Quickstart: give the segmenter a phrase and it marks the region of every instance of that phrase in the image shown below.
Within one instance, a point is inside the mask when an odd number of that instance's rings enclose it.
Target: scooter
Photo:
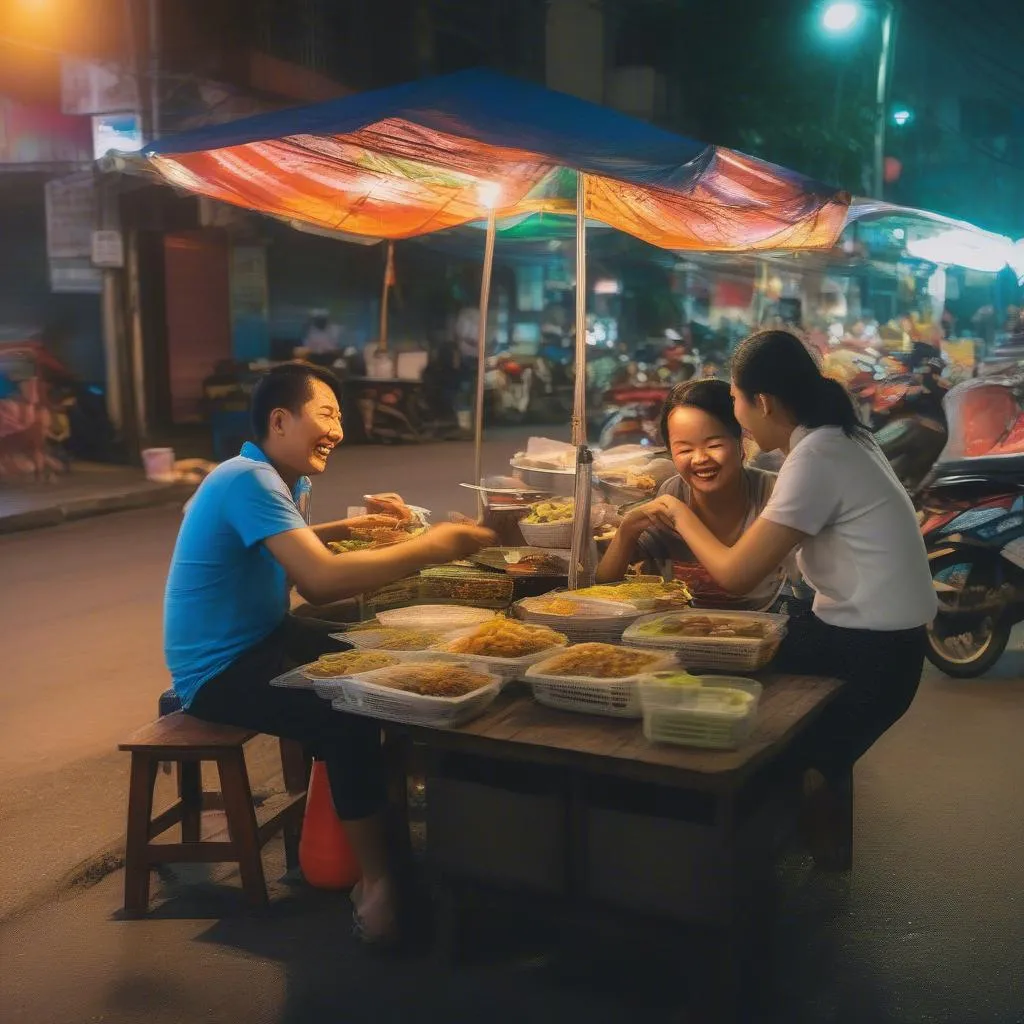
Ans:
[[[605,450],[619,445],[632,444],[656,446],[660,444],[659,429],[660,416],[666,399],[671,389],[671,385],[651,383],[640,385],[625,385],[609,389],[604,396],[606,415],[600,429],[599,446]]]
[[[948,437],[948,430],[943,401],[948,389],[936,367],[928,366],[913,374],[878,382],[872,396],[875,439],[903,484],[913,494],[921,486],[945,447]]]
[[[990,669],[1004,652],[1013,626],[1024,619],[1024,458],[971,459],[938,468],[919,496],[921,524],[939,606],[938,614],[928,629],[927,657],[938,669],[955,678],[975,678]]]

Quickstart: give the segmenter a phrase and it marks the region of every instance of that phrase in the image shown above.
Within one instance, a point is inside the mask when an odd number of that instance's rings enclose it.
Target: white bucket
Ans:
[[[147,479],[157,482],[173,482],[175,478],[174,466],[175,462],[175,453],[173,448],[152,448],[143,450],[141,454]]]

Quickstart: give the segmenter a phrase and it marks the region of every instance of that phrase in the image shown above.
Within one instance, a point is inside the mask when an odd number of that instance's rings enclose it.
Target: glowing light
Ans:
[[[823,27],[828,31],[834,33],[843,33],[852,29],[857,23],[860,17],[861,9],[858,3],[842,0],[830,4],[824,11],[822,17]]]
[[[974,232],[962,229],[953,229],[932,237],[912,240],[907,243],[906,250],[911,257],[940,265],[954,265],[979,272],[998,273],[1009,264],[1013,265],[1015,258],[1014,246],[1009,238],[983,232]]]
[[[905,108],[897,108],[892,115],[892,120],[895,125],[899,127],[903,127],[911,122],[913,118],[912,112]]]
[[[900,241],[904,240],[906,236],[906,231],[902,228],[895,228],[892,233],[895,240]]]
[[[501,188],[499,184],[491,182],[480,182],[477,187],[477,193],[480,204],[488,209],[493,209],[497,206],[501,196]]]

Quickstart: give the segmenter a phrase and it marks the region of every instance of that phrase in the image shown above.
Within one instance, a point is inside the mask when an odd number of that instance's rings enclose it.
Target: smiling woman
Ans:
[[[661,429],[678,474],[665,482],[655,500],[628,513],[598,569],[597,580],[606,582],[621,578],[631,562],[642,560],[646,571],[684,581],[701,605],[764,609],[778,596],[785,575],[779,567],[742,596],[730,595],[713,580],[678,533],[665,523],[659,512],[664,496],[687,504],[722,544],[732,545],[755,520],[770,498],[775,475],[743,466],[742,430],[734,415],[729,387],[724,381],[706,379],[677,384],[668,397],[661,417]]]

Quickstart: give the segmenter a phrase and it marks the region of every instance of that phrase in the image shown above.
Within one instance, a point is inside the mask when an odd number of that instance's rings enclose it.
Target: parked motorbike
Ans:
[[[943,399],[947,389],[940,382],[915,377],[894,382],[886,390],[879,401],[887,404],[888,422],[875,431],[875,438],[902,483],[912,494],[921,485],[944,449],[948,436],[946,419],[943,409]]]
[[[1024,618],[1024,386],[1021,380],[966,382],[951,391],[945,401],[951,439],[941,461],[925,481],[917,495],[923,533],[939,605],[939,612],[928,630],[927,658],[941,670],[954,678],[973,678],[990,669],[1004,652],[1012,627]]]
[[[599,446],[606,450],[617,445],[634,444],[657,446],[662,443],[659,432],[660,415],[671,386],[670,384],[627,384],[609,389],[603,398],[606,414],[600,429]]]
[[[485,386],[491,393],[490,406],[499,420],[508,421],[520,421],[526,416],[531,404],[533,389],[534,369],[520,360],[506,353],[488,359],[485,377]]]
[[[994,665],[1005,649],[1013,626],[1024,619],[1024,464],[1010,470],[980,467],[940,474],[921,497],[925,509],[922,527],[940,610],[928,630],[927,658],[946,674],[956,678],[971,678],[981,675]]]

